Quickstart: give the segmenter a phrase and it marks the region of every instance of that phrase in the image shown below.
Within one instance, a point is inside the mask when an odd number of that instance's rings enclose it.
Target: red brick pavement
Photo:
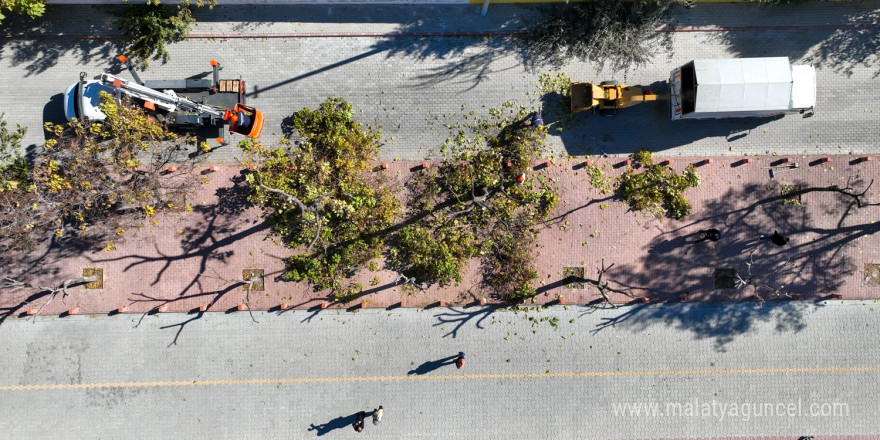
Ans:
[[[880,206],[856,207],[852,199],[828,191],[803,194],[801,206],[784,205],[772,197],[780,195],[779,184],[804,186],[845,186],[849,177],[857,191],[863,190],[880,169],[879,160],[860,161],[855,156],[834,156],[827,164],[812,156],[790,157],[799,168],[774,168],[775,178],[771,179],[769,166],[784,159],[780,157],[722,158],[697,166],[703,184],[686,192],[695,212],[683,221],[655,218],[644,212],[631,212],[626,205],[592,187],[582,166],[585,159],[556,159],[550,167],[531,171],[529,178],[545,177],[559,186],[560,205],[541,233],[537,260],[540,276],[536,304],[550,303],[562,294],[566,304],[594,303],[601,297],[594,288],[578,289],[562,284],[564,266],[584,267],[586,277],[594,277],[602,262],[612,267],[604,276],[611,285],[652,301],[680,301],[749,300],[754,289],[723,290],[714,288],[716,268],[730,268],[747,275],[749,259],[755,281],[762,284],[785,287],[787,292],[807,301],[838,295],[845,299],[878,298],[879,288],[871,286],[865,264],[880,263],[880,241],[876,235]],[[251,307],[263,310],[286,304],[296,308],[312,308],[328,301],[326,292],[314,292],[306,283],[281,282],[282,258],[293,252],[280,245],[262,221],[259,210],[243,206],[231,180],[242,172],[238,166],[220,165],[192,202],[194,211],[159,215],[157,225],[129,231],[111,252],[100,250],[60,257],[53,253],[23,255],[9,271],[15,278],[45,285],[81,275],[83,267],[103,268],[104,289],[73,288],[65,303],[57,300],[44,309],[42,314],[57,315],[76,307],[80,313],[99,314],[126,307],[126,312],[145,313],[167,302],[167,311],[190,312],[207,305],[211,311],[229,311],[244,303],[244,291],[231,283],[246,269],[262,269],[266,272],[265,291],[252,293]],[[355,277],[367,287],[362,299],[368,307],[389,307],[405,300],[408,307],[424,307],[443,301],[451,305],[469,304],[485,297],[490,303],[499,302],[480,289],[477,264],[473,264],[461,285],[412,294],[394,285],[395,273],[363,269]],[[13,310],[16,315],[40,307],[42,299],[26,301],[31,292],[5,290],[0,297],[0,307]],[[622,173],[623,158],[591,159],[610,176]],[[722,238],[717,242],[690,243],[699,229],[719,228]],[[385,172],[404,181],[415,163],[395,162]],[[756,239],[777,230],[791,239],[783,248]],[[703,158],[671,158],[676,171]],[[880,187],[871,187],[864,200],[880,203]],[[622,295],[612,295],[612,302],[625,303],[633,300]],[[765,293],[765,300],[788,299]],[[789,261],[791,273],[779,272]],[[330,305],[355,308],[359,303]]]

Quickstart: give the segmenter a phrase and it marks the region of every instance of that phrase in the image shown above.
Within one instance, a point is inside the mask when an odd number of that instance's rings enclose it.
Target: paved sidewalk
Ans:
[[[615,266],[604,277],[611,285],[652,301],[706,301],[749,300],[753,288],[716,289],[716,270],[733,268],[746,279],[750,268],[756,284],[783,288],[787,293],[806,300],[823,299],[835,294],[847,299],[880,298],[880,265],[880,247],[878,206],[856,207],[852,199],[828,191],[803,194],[800,206],[782,204],[780,184],[807,187],[845,186],[849,178],[856,193],[864,190],[880,170],[880,160],[860,161],[856,156],[835,156],[826,164],[817,156],[794,156],[799,168],[776,168],[771,180],[768,167],[784,159],[779,157],[750,157],[751,164],[740,158],[718,158],[697,168],[704,182],[685,193],[695,212],[683,221],[652,218],[644,213],[630,212],[625,204],[590,187],[580,159],[556,159],[551,167],[533,171],[527,177],[556,179],[562,202],[540,234],[536,263],[539,273],[537,304],[551,303],[561,294],[568,304],[589,304],[601,298],[595,289],[577,289],[563,283],[563,266],[584,267],[586,277],[593,277],[602,264]],[[252,293],[251,306],[256,309],[271,309],[285,303],[295,308],[313,308],[328,301],[327,292],[314,292],[306,283],[281,282],[282,259],[292,252],[276,243],[257,209],[242,206],[242,189],[234,190],[232,180],[243,171],[229,164],[212,175],[193,201],[194,212],[164,215],[157,226],[130,231],[116,243],[116,250],[62,254],[54,251],[12,258],[5,263],[12,277],[48,285],[79,276],[84,268],[103,268],[104,284],[101,290],[74,289],[64,305],[56,299],[43,313],[56,315],[76,306],[83,313],[106,313],[123,306],[138,314],[167,303],[167,311],[187,312],[210,304],[210,310],[230,310],[244,303],[244,290],[231,283],[247,269],[262,269],[266,275],[265,291]],[[405,300],[408,307],[427,307],[439,303],[466,305],[486,297],[491,304],[501,301],[480,289],[478,266],[474,263],[459,286],[441,288],[434,286],[423,293],[409,294],[394,284],[396,273],[362,269],[354,278],[367,286],[359,301],[334,307],[389,307]],[[39,307],[41,299],[26,300],[31,292],[22,291],[0,295],[0,305],[18,314]],[[700,229],[719,228],[722,238],[717,242],[691,243]],[[402,181],[407,178],[414,162],[394,162],[386,172]],[[597,160],[608,176],[620,174],[623,159],[611,158]],[[777,230],[792,241],[782,248],[757,238]],[[680,158],[671,165],[678,170],[703,158]],[[865,195],[862,202],[880,202],[876,184]],[[613,302],[626,303],[632,299],[612,294]],[[786,299],[763,293],[765,300]]]

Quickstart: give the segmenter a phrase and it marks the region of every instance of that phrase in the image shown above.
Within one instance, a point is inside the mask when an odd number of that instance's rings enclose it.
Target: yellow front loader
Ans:
[[[572,83],[570,91],[571,111],[576,112],[587,110],[593,111],[597,107],[601,115],[615,115],[619,109],[629,107],[644,102],[657,100],[657,96],[651,90],[621,85],[614,81],[606,81],[597,85],[590,83]]]

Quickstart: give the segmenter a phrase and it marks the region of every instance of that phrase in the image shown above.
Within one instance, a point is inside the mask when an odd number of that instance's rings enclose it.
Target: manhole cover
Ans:
[[[242,273],[242,280],[246,281],[250,281],[252,279],[257,279],[253,283],[251,287],[251,291],[264,291],[264,269],[245,269]],[[247,284],[241,287],[245,291],[249,290]]]
[[[735,289],[736,287],[737,273],[736,269],[728,268],[716,268],[714,277],[715,283],[715,289]]]
[[[570,279],[583,279],[584,277],[585,271],[583,267],[563,267],[563,278],[567,280]],[[568,282],[565,287],[572,289],[585,289],[585,284],[582,282]]]
[[[92,282],[86,283],[85,286],[86,289],[103,289],[103,268],[83,268],[82,273],[83,277],[96,276],[97,280]]]
[[[880,286],[880,264],[869,264],[864,264],[864,286]]]

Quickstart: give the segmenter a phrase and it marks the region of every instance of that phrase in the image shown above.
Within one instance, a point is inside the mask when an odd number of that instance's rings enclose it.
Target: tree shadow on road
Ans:
[[[880,58],[876,49],[880,44],[880,10],[873,9],[868,5],[862,6],[855,3],[851,6],[854,11],[846,15],[835,24],[824,27],[818,26],[814,29],[763,31],[735,31],[721,32],[709,37],[709,41],[728,45],[733,57],[754,57],[787,56],[794,62],[807,63],[820,68],[827,68],[849,77],[859,67],[874,69],[873,78],[880,76]],[[766,6],[767,10],[783,13],[792,8],[785,6]],[[765,44],[772,39],[773,45]]]
[[[788,302],[744,303],[740,302],[718,303],[686,303],[632,306],[614,318],[603,318],[602,322],[594,329],[594,334],[610,328],[638,333],[652,330],[658,326],[664,326],[691,333],[696,340],[708,339],[714,341],[715,349],[720,352],[726,351],[725,346],[740,336],[753,331],[759,322],[773,322],[777,332],[798,333],[808,325],[805,313],[815,306],[811,303],[799,302]]]
[[[83,66],[103,60],[108,64],[106,71],[111,71],[110,62],[122,49],[121,41],[112,40],[108,41],[56,39],[48,34],[46,38],[35,37],[20,40],[0,39],[0,59],[6,59],[13,67],[22,68],[25,72],[25,77],[37,76],[56,66],[60,60],[73,57],[78,65]],[[78,71],[69,71],[70,83],[78,81]],[[102,72],[88,72],[93,76]],[[85,66],[80,69],[86,70]]]
[[[463,308],[449,308],[441,312],[434,315],[438,322],[434,324],[434,327],[450,324],[454,325],[453,329],[442,336],[446,337],[449,336],[456,338],[462,327],[472,321],[475,328],[480,329],[485,329],[483,322],[495,312],[504,307],[498,306],[481,306],[471,310]]]

